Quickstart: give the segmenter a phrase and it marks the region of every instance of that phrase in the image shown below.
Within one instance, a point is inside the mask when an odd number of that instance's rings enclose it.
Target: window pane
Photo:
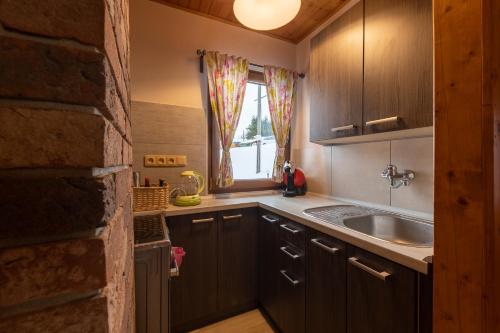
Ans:
[[[276,142],[272,130],[265,85],[253,83],[248,83],[246,89],[242,112],[238,126],[235,135],[231,152],[234,179],[262,179],[271,178],[276,149]],[[259,115],[259,99],[261,108]]]

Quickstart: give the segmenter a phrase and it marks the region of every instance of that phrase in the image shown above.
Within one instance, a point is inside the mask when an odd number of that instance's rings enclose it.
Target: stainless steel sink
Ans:
[[[364,234],[377,239],[402,245],[421,247],[431,247],[433,244],[433,225],[427,221],[390,213],[375,209],[358,206],[348,205],[342,205],[338,206],[331,206],[311,208],[304,211],[305,214],[319,219],[325,222],[350,229]]]
[[[403,245],[418,246],[423,247],[428,246],[432,246],[433,242],[433,227],[430,223],[421,222],[388,214],[373,215],[361,216],[344,219],[341,223],[346,227],[376,238]]]

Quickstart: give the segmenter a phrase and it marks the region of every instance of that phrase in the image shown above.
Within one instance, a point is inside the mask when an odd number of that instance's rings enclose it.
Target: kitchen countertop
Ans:
[[[303,213],[304,209],[322,206],[347,204],[346,202],[313,194],[299,197],[287,198],[276,192],[268,191],[244,195],[239,194],[203,197],[200,206],[180,207],[171,205],[168,209],[160,211],[134,212],[135,216],[155,214],[162,214],[166,216],[172,216],[251,207],[260,207],[299,223],[381,256],[422,273],[427,274],[429,264],[427,259],[433,255],[433,247],[417,247],[400,245],[376,239],[356,231],[343,227],[324,222],[313,217],[308,216]]]

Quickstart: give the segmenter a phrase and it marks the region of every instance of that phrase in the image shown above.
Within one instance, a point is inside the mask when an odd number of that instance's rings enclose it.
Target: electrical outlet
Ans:
[[[144,155],[144,167],[178,167],[187,165],[187,159],[186,155]]]
[[[144,166],[147,167],[151,167],[155,166],[156,162],[155,157],[155,155],[144,155]]]
[[[164,155],[159,155],[155,156],[155,165],[153,166],[162,167],[167,166],[167,157]]]
[[[174,167],[172,166],[177,166],[176,163],[176,161],[175,156],[171,155],[167,155],[165,156],[166,158],[166,165],[169,166]]]

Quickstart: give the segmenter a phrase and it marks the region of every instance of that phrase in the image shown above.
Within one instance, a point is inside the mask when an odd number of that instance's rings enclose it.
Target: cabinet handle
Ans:
[[[289,232],[293,234],[296,234],[300,232],[302,230],[291,228],[289,228],[291,227],[285,224],[281,224],[283,225],[280,225],[280,227]]]
[[[261,217],[268,222],[273,223],[278,222],[279,220],[279,218],[274,218],[270,217],[267,215],[262,215]]]
[[[242,214],[237,214],[235,215],[223,216],[223,220],[228,221],[226,220],[231,220],[238,219],[242,218]]]
[[[356,126],[352,124],[350,125],[342,126],[331,128],[331,132],[334,132],[348,130],[354,129],[358,126]]]
[[[207,223],[214,222],[214,218],[205,218],[201,219],[193,219],[192,222],[193,224],[200,223]]]
[[[339,250],[339,248],[327,246],[327,245],[321,242],[323,241],[319,238],[313,238],[315,239],[311,239],[311,243],[333,254],[337,253]]]
[[[295,260],[301,257],[303,255],[290,252],[290,250],[285,246],[281,247],[280,246],[280,250],[284,253],[290,257],[294,260]]]
[[[375,125],[380,124],[391,122],[396,122],[400,120],[400,117],[396,116],[395,116],[393,117],[392,117],[368,121],[364,124],[367,126],[371,126]]]
[[[354,257],[351,257],[348,259],[350,264],[384,281],[388,278],[391,274],[385,271],[380,272],[372,268],[361,263],[358,258]]]
[[[297,286],[300,282],[301,281],[292,278],[286,271],[287,270],[281,270],[280,272],[292,285],[293,286]]]

